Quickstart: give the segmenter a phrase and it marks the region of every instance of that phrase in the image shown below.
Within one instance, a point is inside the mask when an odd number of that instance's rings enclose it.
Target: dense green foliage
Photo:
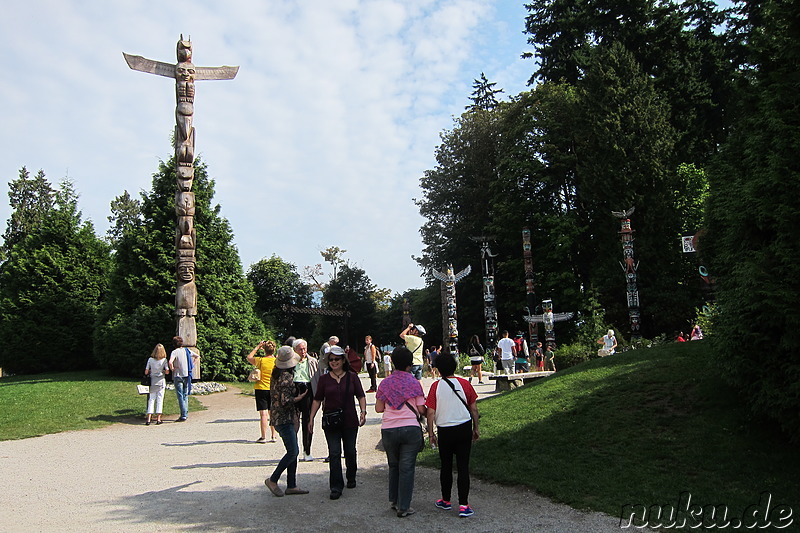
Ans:
[[[23,167],[19,179],[11,183],[12,215],[6,231],[6,259],[0,267],[0,366],[10,373],[32,373],[93,368],[92,335],[101,300],[106,292],[110,257],[107,245],[96,237],[91,223],[82,221],[77,206],[77,196],[69,182],[65,180],[57,192],[52,189],[41,171],[32,179]]]
[[[310,307],[312,300],[311,290],[308,284],[304,283],[297,271],[296,266],[283,260],[274,254],[268,259],[263,259],[250,266],[247,273],[248,280],[252,283],[256,296],[255,311],[268,329],[274,332],[279,340],[291,335],[302,337],[310,334],[311,319],[309,315],[287,313],[282,309],[284,305],[291,305],[301,307]]]
[[[175,220],[174,199],[175,187],[174,160],[160,163],[158,172],[153,175],[152,190],[142,194],[140,217],[131,216],[132,202],[121,202],[125,197],[117,198],[117,205],[125,204],[127,214],[118,228],[110,295],[106,301],[96,335],[95,355],[105,367],[115,372],[136,375],[140,373],[154,345],[159,342],[170,348],[176,320],[173,316],[175,287]],[[196,207],[195,224],[197,229],[198,345],[202,355],[201,367],[203,379],[233,379],[243,377],[248,366],[244,358],[250,347],[266,336],[264,325],[253,312],[256,299],[251,283],[244,277],[229,222],[220,215],[220,207],[212,205],[214,182],[209,178],[204,164],[196,160],[194,186]]]
[[[336,277],[329,282],[323,293],[323,306],[335,309],[346,309],[350,314],[346,321],[340,317],[321,316],[319,321],[321,325],[320,330],[325,336],[336,335],[340,338],[340,343],[342,347],[349,345],[358,350],[362,350],[364,337],[369,334],[374,336],[373,331],[376,325],[377,309],[373,295],[378,288],[370,279],[364,270],[348,263],[342,263],[339,267]]]
[[[771,492],[774,505],[800,502],[800,486],[796,481],[800,460],[795,447],[786,442],[772,424],[750,422],[739,394],[721,380],[706,340],[631,351],[585,363],[518,389],[479,402],[481,437],[473,446],[470,464],[473,475],[505,484],[526,486],[545,496],[574,507],[605,512],[618,517],[624,504],[655,505],[676,504],[681,492],[690,492],[693,503],[729,506],[729,518],[740,517],[749,505],[758,503],[761,490]],[[421,457],[421,464],[438,468],[438,452],[427,450]],[[525,459],[499,460],[498,449]]]
[[[797,161],[800,150],[800,76],[797,67],[800,56],[800,8],[795,2],[744,3],[750,25],[746,34],[749,45],[751,72],[742,81],[741,98],[735,110],[735,126],[716,163],[709,171],[711,185],[707,216],[709,232],[701,242],[701,253],[710,260],[710,274],[716,281],[717,299],[714,342],[727,378],[744,393],[752,414],[778,419],[796,440],[800,440],[800,329],[800,242],[796,234],[800,223],[800,166]]]

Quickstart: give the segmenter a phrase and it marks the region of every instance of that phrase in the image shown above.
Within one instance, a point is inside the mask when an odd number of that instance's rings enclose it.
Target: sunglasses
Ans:
[[[343,358],[341,357],[329,357],[329,362],[343,361]]]

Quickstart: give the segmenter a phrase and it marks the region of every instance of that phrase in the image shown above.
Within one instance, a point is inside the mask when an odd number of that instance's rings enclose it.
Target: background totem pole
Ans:
[[[535,311],[536,299],[534,287],[534,279],[531,240],[531,233],[529,228],[525,227],[522,231],[524,264],[526,285],[526,299],[528,316],[532,316]],[[528,321],[529,329],[529,346],[535,347],[538,341],[538,323],[533,321]]]
[[[183,338],[185,346],[197,353],[197,289],[195,280],[197,236],[194,223],[195,207],[195,198],[192,188],[194,175],[195,133],[193,124],[195,80],[226,80],[235,78],[239,67],[196,67],[192,62],[192,43],[181,35],[177,45],[177,64],[163,63],[124,53],[125,60],[131,69],[175,79],[176,95],[176,124],[174,137],[176,166],[176,180],[175,207],[177,220],[175,237],[177,285],[175,302],[177,322],[176,334]],[[195,368],[195,377],[199,379],[199,364]]]
[[[457,274],[453,275],[453,267],[450,263],[445,273],[432,271],[434,277],[442,282],[443,294],[443,302],[445,309],[447,320],[447,327],[446,329],[448,337],[448,352],[458,358],[458,339],[457,320],[456,297],[455,284],[468,275],[471,271],[471,266],[469,265]]]
[[[627,298],[631,331],[631,341],[641,340],[640,325],[640,305],[637,284],[637,278],[638,262],[634,262],[633,236],[634,230],[631,229],[631,222],[629,216],[633,213],[635,208],[632,207],[626,211],[616,212],[612,211],[612,215],[620,219],[621,223],[621,229],[619,232],[621,238],[623,250],[623,260],[620,264],[625,273]]]
[[[496,345],[498,328],[497,323],[497,312],[494,281],[494,263],[493,259],[498,254],[492,254],[488,241],[494,239],[494,237],[481,236],[477,237],[470,237],[473,241],[481,243],[481,250],[483,281],[483,287],[486,346],[487,350],[493,350]]]
[[[543,313],[540,315],[533,315],[529,313],[528,316],[523,317],[530,325],[543,323],[545,330],[545,344],[555,348],[556,346],[555,340],[554,323],[568,320],[574,317],[574,312],[557,313],[553,313],[553,304],[551,299],[542,300],[542,307]],[[538,340],[535,340],[531,346],[535,347]]]

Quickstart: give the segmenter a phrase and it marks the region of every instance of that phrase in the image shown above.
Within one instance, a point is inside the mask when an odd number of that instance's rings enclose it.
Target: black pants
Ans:
[[[438,439],[439,453],[441,462],[440,481],[443,500],[450,501],[453,481],[453,459],[455,455],[458,478],[457,486],[459,505],[468,505],[468,500],[470,487],[469,464],[472,440],[472,420],[459,425],[448,427],[438,427]]]
[[[377,374],[377,368],[376,363],[366,363],[366,367],[369,375],[371,384],[370,388],[373,390],[377,390],[377,384],[376,380]]]
[[[302,449],[304,454],[309,455],[311,451],[312,435],[308,430],[308,423],[310,419],[310,411],[313,400],[311,389],[309,383],[303,383],[297,382],[299,394],[303,392],[303,387],[308,390],[308,394],[299,402],[297,402],[297,408],[299,409],[301,417],[302,439]]]

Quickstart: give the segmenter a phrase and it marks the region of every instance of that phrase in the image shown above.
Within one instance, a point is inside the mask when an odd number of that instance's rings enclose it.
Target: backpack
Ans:
[[[525,358],[524,349],[523,351],[524,339],[519,337],[514,339],[514,341],[516,348],[517,352],[516,357],[521,358]]]

